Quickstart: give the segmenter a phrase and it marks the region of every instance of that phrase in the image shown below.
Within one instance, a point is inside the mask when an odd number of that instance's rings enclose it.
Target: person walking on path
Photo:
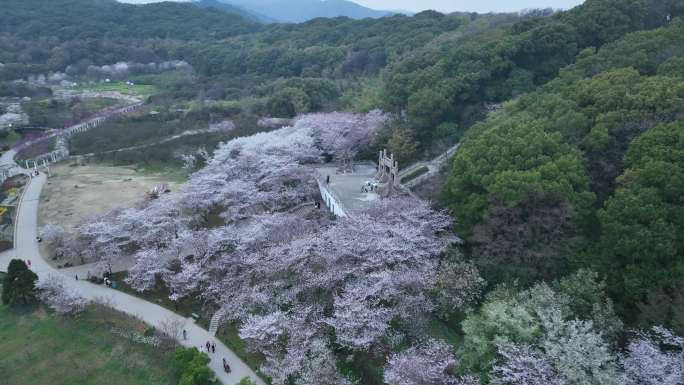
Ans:
[[[183,339],[186,340],[187,340],[187,332],[184,328],[182,332],[183,334]]]
[[[211,345],[209,341],[207,341],[205,345],[207,352],[207,353],[211,353],[210,352]]]
[[[212,353],[215,353],[215,346],[216,348],[214,341],[213,343],[212,341],[211,346]]]

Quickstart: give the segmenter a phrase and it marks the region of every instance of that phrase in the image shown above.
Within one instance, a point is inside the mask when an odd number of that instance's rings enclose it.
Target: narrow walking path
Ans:
[[[74,276],[67,276],[61,271],[49,265],[41,256],[37,239],[37,219],[40,194],[47,178],[44,172],[38,176],[31,178],[26,187],[20,201],[15,230],[15,249],[0,253],[0,271],[6,271],[10,259],[17,258],[30,261],[32,270],[42,279],[51,274],[65,275],[65,284],[75,289],[84,297],[90,300],[100,300],[105,299],[109,305],[118,310],[135,316],[147,323],[158,328],[164,323],[174,320],[184,323],[184,327],[187,332],[187,341],[179,337],[179,342],[185,346],[203,347],[207,341],[214,341],[216,345],[216,353],[209,354],[211,361],[209,365],[221,382],[226,385],[236,384],[241,379],[246,376],[250,377],[260,385],[266,385],[261,379],[227,347],[219,341],[208,331],[195,324],[193,320],[181,316],[162,307],[144,300],[104,286],[81,280],[76,280]],[[0,159],[0,165],[14,163],[10,154],[5,153]],[[221,358],[226,358],[232,369],[230,374],[224,372]]]
[[[423,167],[427,168],[428,171],[402,184],[405,187],[410,189],[423,182],[425,179],[438,173],[443,165],[454,155],[460,146],[460,142],[459,142],[432,160],[417,162],[404,169],[399,172],[399,178],[400,180],[415,171]]]

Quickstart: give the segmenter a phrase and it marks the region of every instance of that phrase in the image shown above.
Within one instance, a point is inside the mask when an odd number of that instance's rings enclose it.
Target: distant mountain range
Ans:
[[[197,4],[205,7],[209,6],[229,12],[241,14],[246,17],[264,22],[290,22],[295,23],[302,22],[319,17],[333,17],[344,16],[356,19],[369,18],[377,18],[397,13],[398,12],[376,10],[368,8],[347,0],[200,0]]]

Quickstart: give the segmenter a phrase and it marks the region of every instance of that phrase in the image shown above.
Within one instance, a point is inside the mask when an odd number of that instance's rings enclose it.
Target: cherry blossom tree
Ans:
[[[351,385],[352,383],[340,374],[335,363],[335,358],[331,350],[322,339],[315,339],[309,345],[306,357],[303,361],[302,366],[295,380],[295,385]]]
[[[337,112],[333,113],[311,114],[303,116],[297,119],[294,125],[296,127],[305,127],[311,131],[317,145],[323,152],[342,164],[345,171],[350,171],[351,161],[361,150],[367,147],[376,131],[387,121],[388,117],[379,110],[375,110],[365,115]]]
[[[660,327],[654,327],[650,333],[639,333],[636,339],[630,342],[621,360],[624,373],[623,384],[628,385],[684,385],[684,338],[676,336],[668,330]]]
[[[491,385],[564,385],[568,383],[561,378],[552,365],[541,351],[529,345],[523,345],[505,344],[498,347],[498,353],[500,357],[500,363],[494,366],[491,376]]]
[[[62,247],[64,245],[67,235],[63,227],[58,225],[52,224],[45,224],[40,231],[41,236],[45,242],[56,248]]]
[[[551,361],[558,372],[571,384],[591,384],[595,383],[604,385],[619,384],[618,369],[615,356],[602,336],[596,332],[591,321],[572,320],[564,321],[559,318],[555,318],[545,324],[546,334],[541,344],[546,355]]]
[[[418,313],[431,311],[432,307],[428,294],[437,270],[439,256],[448,243],[437,236],[449,222],[444,214],[432,211],[427,204],[410,199],[396,198],[379,203],[378,208],[354,219],[340,218],[333,222],[319,223],[320,228],[305,222],[282,232],[283,226],[295,217],[285,214],[270,216],[271,222],[258,217],[261,223],[248,227],[236,226],[236,232],[259,230],[258,236],[238,236],[236,248],[220,256],[210,276],[222,277],[204,292],[218,293],[231,317],[244,322],[240,332],[251,346],[268,356],[268,364],[263,370],[271,372],[290,371],[309,348],[308,344],[294,341],[308,341],[311,337],[292,338],[293,335],[327,337],[329,328],[334,330],[338,344],[353,350],[366,350],[385,336],[393,320],[410,324]],[[323,316],[323,307],[326,303],[334,310],[330,316]],[[283,314],[282,308],[296,309]]]
[[[312,167],[328,156],[340,161],[352,158],[385,119],[384,115],[374,112],[366,115],[342,114],[317,114],[300,117],[293,126],[232,140],[219,146],[203,168],[193,174],[180,192],[166,195],[133,208],[115,210],[79,226],[78,244],[85,255],[100,259],[134,256],[135,264],[129,269],[128,282],[138,290],[147,290],[163,282],[171,292],[172,300],[191,295],[223,307],[230,319],[239,323],[241,336],[252,349],[264,355],[265,363],[261,369],[278,385],[290,382],[305,385],[316,383],[347,384],[344,378],[335,375],[337,358],[331,348],[362,351],[387,342],[389,336],[408,330],[434,309],[432,293],[442,254],[449,244],[450,218],[444,213],[433,210],[428,204],[409,197],[397,197],[379,202],[376,206],[353,218],[330,219],[324,216],[303,217],[287,210],[319,195]]]
[[[65,285],[64,279],[61,275],[52,274],[47,277],[39,281],[36,287],[39,291],[39,298],[58,314],[75,314],[84,310],[88,303],[85,299],[78,294],[75,290]]]
[[[410,348],[402,352],[392,355],[389,359],[384,374],[384,381],[389,385],[437,385],[452,384],[456,383],[456,378],[451,375],[450,371],[456,367],[457,363],[455,355],[450,346],[443,342],[434,340],[430,340],[418,345]]]
[[[73,239],[64,229],[62,226],[53,224],[47,224],[41,228],[40,233],[41,238],[53,249],[55,258],[61,258],[72,253]]]

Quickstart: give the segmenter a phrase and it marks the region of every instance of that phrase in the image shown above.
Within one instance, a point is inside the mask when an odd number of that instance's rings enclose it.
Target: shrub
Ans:
[[[12,259],[9,264],[7,275],[3,281],[2,300],[3,304],[14,305],[20,303],[27,304],[35,299],[35,283],[38,278],[36,274],[28,268],[24,261],[19,259]]]
[[[256,385],[256,382],[250,378],[248,377],[244,377],[236,384],[239,385]]]
[[[172,362],[174,373],[177,379],[179,385],[208,385],[213,384],[215,380],[213,373],[207,365],[210,360],[206,354],[202,353],[196,348],[188,348],[180,347],[175,351]]]

